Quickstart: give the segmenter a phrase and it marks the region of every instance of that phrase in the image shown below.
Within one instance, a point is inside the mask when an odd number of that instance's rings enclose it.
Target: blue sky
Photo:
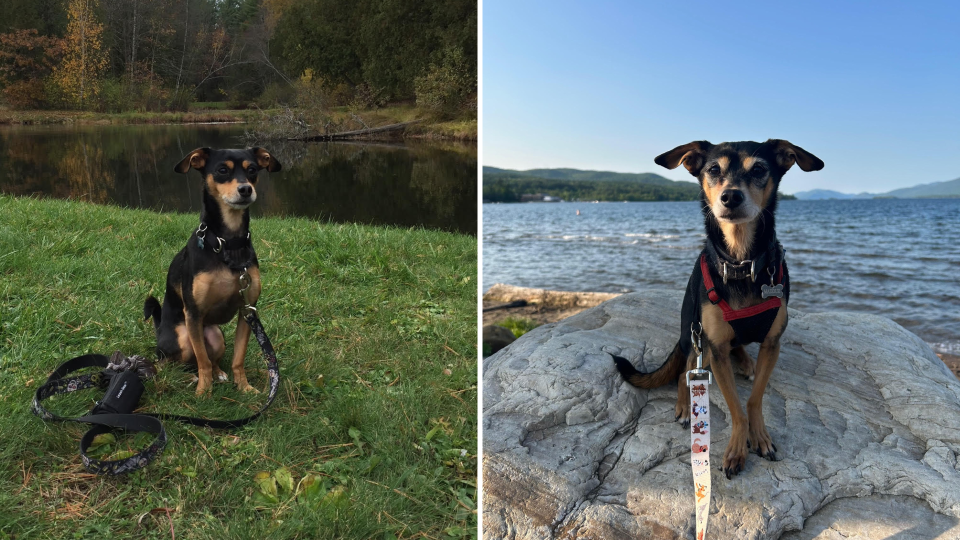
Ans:
[[[825,170],[813,174],[791,169],[780,188],[787,193],[819,188],[848,192],[877,192],[960,177],[960,2],[598,2],[485,0],[483,4],[483,164],[514,169],[561,167],[629,172],[655,172],[672,179],[693,180],[683,168],[668,171],[653,164],[654,156],[692,140],[726,141],[785,138],[825,160]]]

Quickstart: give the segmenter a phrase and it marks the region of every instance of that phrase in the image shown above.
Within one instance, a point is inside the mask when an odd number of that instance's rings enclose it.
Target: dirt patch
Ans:
[[[953,355],[944,353],[937,353],[937,356],[941,358],[944,363],[954,374],[960,380],[960,356]]]

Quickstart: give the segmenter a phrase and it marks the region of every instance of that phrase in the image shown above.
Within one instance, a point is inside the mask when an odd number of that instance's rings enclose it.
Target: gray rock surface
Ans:
[[[887,318],[849,313],[805,314],[792,309],[778,364],[764,395],[764,416],[782,460],[774,463],[750,454],[744,472],[730,480],[714,471],[708,539],[960,538],[960,383],[921,340]],[[620,380],[608,351],[629,358],[645,372],[660,366],[679,337],[680,292],[648,291],[621,296],[575,316],[531,331],[483,363],[483,537],[490,539],[598,538],[693,538],[694,516],[689,434],[674,422],[675,386],[643,391]],[[728,409],[718,389],[711,393],[713,423],[711,458],[716,468],[729,438]],[[745,404],[751,382],[738,379],[741,402]],[[755,358],[755,345],[746,349]]]

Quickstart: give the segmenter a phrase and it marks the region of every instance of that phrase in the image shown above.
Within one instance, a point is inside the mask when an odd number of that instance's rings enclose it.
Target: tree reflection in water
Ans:
[[[308,217],[327,221],[422,227],[476,234],[477,224],[477,154],[475,145],[316,143],[276,143],[271,150],[285,166],[283,172],[272,175],[261,173],[258,202],[252,209],[253,215],[283,215]],[[62,198],[166,211],[199,212],[201,183],[196,172],[187,177],[172,172],[173,166],[193,147],[241,147],[242,126],[224,125],[148,126],[53,126],[0,127],[0,191],[10,194]]]

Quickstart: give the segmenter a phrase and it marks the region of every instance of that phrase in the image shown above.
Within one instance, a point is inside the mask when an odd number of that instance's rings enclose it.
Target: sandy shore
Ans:
[[[492,286],[483,296],[483,305],[484,309],[522,300],[527,302],[527,306],[484,311],[483,325],[495,324],[509,317],[530,319],[541,325],[558,321],[600,304],[620,294],[612,293],[557,291],[519,287],[499,283]],[[936,354],[960,381],[960,356],[943,353]]]

